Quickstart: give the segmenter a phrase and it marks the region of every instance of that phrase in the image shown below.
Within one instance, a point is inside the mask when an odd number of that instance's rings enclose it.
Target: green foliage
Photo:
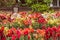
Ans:
[[[55,12],[54,11],[53,9],[50,10],[48,10],[48,14],[49,12],[50,14]]]
[[[6,40],[11,40],[11,37],[7,37]]]
[[[15,5],[15,0],[10,0],[6,2],[6,6],[9,7],[13,6],[14,3]]]
[[[20,26],[21,25],[17,22],[15,22],[11,25],[16,28]]]
[[[24,40],[28,40],[28,35],[25,35],[24,38]]]
[[[4,6],[9,7],[13,6],[14,3],[15,5],[15,0],[3,0],[5,1],[1,0],[0,1],[0,6]]]
[[[24,28],[24,24],[21,24],[17,22],[15,22],[11,25],[16,28],[18,27],[23,28]]]
[[[50,4],[52,0],[43,0],[44,2],[49,4],[49,2]]]
[[[4,24],[3,26],[11,28],[13,26],[9,23]]]
[[[41,3],[37,4],[33,4],[31,7],[33,11],[39,11],[37,12],[47,11],[50,7],[45,4],[39,4]]]
[[[18,5],[21,6],[26,6],[30,7],[33,11],[36,11],[41,12],[49,10],[50,7],[49,6],[52,0],[42,0],[42,2],[38,2],[41,0],[24,0],[25,2],[25,4],[23,4],[22,5],[21,0],[20,1],[19,3],[18,1]],[[3,0],[5,1],[0,0],[0,6],[4,5],[5,6],[10,7],[14,5],[12,4],[16,4],[16,0],[5,0],[7,1]]]
[[[31,0],[25,0],[26,3],[29,4],[33,3],[33,1]]]
[[[30,34],[31,36],[30,40],[34,40],[34,36],[33,33]]]
[[[24,40],[24,36],[22,36],[18,39],[20,40]]]
[[[40,24],[38,22],[34,22],[32,25],[34,29],[39,28],[40,28]]]
[[[31,6],[31,4],[33,4],[35,0],[25,0],[26,4],[26,5]]]
[[[39,0],[25,0],[27,5],[27,6],[31,7],[33,11],[36,11],[41,12],[49,10],[50,7],[49,6],[52,0],[47,1],[49,0],[42,0],[42,2],[39,2]]]

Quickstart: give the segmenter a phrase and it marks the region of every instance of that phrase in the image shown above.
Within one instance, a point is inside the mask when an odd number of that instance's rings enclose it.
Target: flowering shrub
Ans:
[[[46,13],[42,15],[41,13],[35,12],[32,13],[31,11],[31,13],[27,12],[19,12],[19,15],[18,13],[16,18],[14,15],[8,14],[6,14],[2,15],[4,14],[0,14],[0,25],[4,25],[6,27],[10,27],[11,29],[12,26],[17,28],[18,27],[23,28],[27,27],[27,28],[31,27],[29,28],[36,28],[34,29],[38,28],[42,28],[42,26],[50,27],[49,26],[51,27],[56,26],[58,26],[60,23],[60,19],[59,18],[60,12],[56,12],[55,14],[53,13],[54,14],[49,14],[47,13],[46,15]],[[12,20],[12,18],[13,18],[13,19]]]
[[[9,15],[7,14],[2,15],[4,14],[0,14],[0,40],[57,40],[58,39],[59,40],[60,34],[60,24],[59,15],[56,15],[56,13],[54,14],[45,14],[42,15],[41,13],[35,12],[27,14],[29,13],[27,12],[18,12],[20,13],[16,16],[20,15],[19,17],[15,17],[15,16],[12,15],[11,17],[11,15],[10,13]],[[14,17],[13,18],[14,19],[11,18],[12,16]],[[58,14],[60,14],[59,12]],[[44,15],[45,15],[45,16],[42,16]],[[48,15],[47,17],[46,15]]]
[[[20,29],[22,28],[17,28],[17,29],[13,27],[9,29],[10,28],[6,27],[2,26],[0,29],[0,40],[11,40],[9,39],[14,40],[18,40],[16,39],[21,40],[36,40],[34,39],[41,40],[46,40],[44,39],[48,40],[52,39],[50,40],[55,40],[59,39],[60,35],[60,26],[56,27],[55,26],[51,28],[49,27],[46,29],[36,29],[36,30],[28,28]]]
[[[39,28],[43,25],[41,24],[46,24],[47,22],[43,16],[42,17],[41,13],[33,12],[35,13],[29,14],[26,12],[21,12],[19,13],[20,17],[13,18],[13,15],[12,18],[14,19],[11,19],[11,16],[6,15],[8,16],[6,16],[2,14],[3,15],[0,15],[2,18],[0,18],[2,21],[1,20],[2,26],[4,23],[4,26],[8,26],[11,27],[11,26],[25,28],[23,27],[28,27],[29,29],[29,26],[33,28]]]

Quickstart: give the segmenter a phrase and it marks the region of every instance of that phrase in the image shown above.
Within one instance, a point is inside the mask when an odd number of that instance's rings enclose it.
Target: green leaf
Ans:
[[[28,40],[28,35],[25,35],[24,38],[24,40]]]
[[[11,40],[11,37],[7,37],[6,40]]]
[[[19,40],[24,40],[24,36],[21,36]]]
[[[38,25],[41,25],[37,22],[33,22],[35,23],[32,23],[33,28],[36,28],[34,29],[41,27]]]
[[[49,10],[50,7],[46,4],[45,4],[37,3],[39,4],[34,4],[31,6],[32,10],[39,12],[41,12]]]
[[[50,4],[52,0],[42,0],[46,3],[49,3]]]
[[[21,25],[17,22],[15,22],[11,25],[16,28],[20,26]]]
[[[30,34],[31,36],[30,40],[34,40],[34,38],[33,33]]]

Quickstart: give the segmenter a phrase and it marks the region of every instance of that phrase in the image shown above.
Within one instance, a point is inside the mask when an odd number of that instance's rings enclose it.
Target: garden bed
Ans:
[[[1,12],[0,17],[0,40],[48,40],[52,39],[53,40],[58,40],[60,36],[60,12],[55,12],[50,14],[46,12],[43,13],[45,14],[43,14],[39,12],[34,12],[28,11],[30,12],[22,11],[24,12],[20,12],[17,14],[6,13],[4,12],[5,13]]]
[[[51,4],[52,2],[51,3],[52,0],[47,1],[49,0],[22,0],[24,1],[20,0],[3,0],[5,1],[0,0],[0,40],[60,40],[60,12],[58,6],[57,8],[55,7],[51,7],[55,5]]]

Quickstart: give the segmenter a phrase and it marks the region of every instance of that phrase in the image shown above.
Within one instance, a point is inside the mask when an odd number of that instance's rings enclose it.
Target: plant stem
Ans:
[[[26,34],[24,37],[24,40],[28,40],[28,36]]]
[[[31,33],[31,39],[29,40],[34,40],[33,33]]]
[[[19,40],[24,40],[24,36],[21,36]]]

